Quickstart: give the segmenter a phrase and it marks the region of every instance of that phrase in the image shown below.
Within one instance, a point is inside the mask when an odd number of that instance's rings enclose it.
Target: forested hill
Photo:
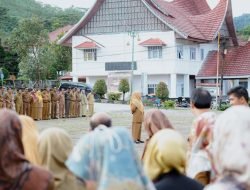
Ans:
[[[9,34],[16,26],[19,20],[27,18],[34,16],[38,17],[44,21],[45,26],[48,31],[52,31],[58,28],[69,24],[73,24],[77,23],[82,16],[83,16],[87,9],[69,8],[64,10],[57,7],[53,7],[49,5],[44,5],[34,0],[0,0],[0,38],[6,38]]]
[[[244,14],[238,17],[235,17],[234,20],[235,26],[237,31],[239,31],[249,26],[250,26],[250,14]]]

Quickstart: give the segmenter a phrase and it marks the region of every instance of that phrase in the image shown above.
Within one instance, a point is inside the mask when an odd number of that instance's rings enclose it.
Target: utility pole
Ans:
[[[129,35],[132,39],[132,55],[131,70],[131,79],[130,84],[131,82],[130,86],[131,90],[130,92],[130,95],[132,95],[133,91],[133,84],[134,70],[134,45],[135,37],[137,36],[136,32],[132,31],[128,33],[130,34]]]
[[[219,91],[218,93],[219,89],[219,71],[220,57],[220,31],[218,34],[218,45],[217,60],[217,68],[216,83],[216,111],[218,108],[218,99]]]

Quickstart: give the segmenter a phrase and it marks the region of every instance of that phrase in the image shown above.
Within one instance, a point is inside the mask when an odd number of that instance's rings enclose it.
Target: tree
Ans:
[[[130,91],[130,88],[129,83],[127,79],[122,79],[121,81],[120,79],[119,88],[118,87],[119,92],[122,92],[123,94],[123,102],[125,98],[125,94]]]
[[[47,40],[47,31],[44,30],[44,26],[42,21],[38,18],[37,17],[33,17],[30,19],[25,19],[19,22],[19,23],[16,29],[12,32],[10,40],[10,44],[11,46],[16,52],[20,57],[21,65],[20,69],[23,73],[27,74],[28,78],[38,81],[42,79],[44,74],[43,71],[46,71],[46,64],[48,64],[48,60],[44,60],[45,56],[45,53],[47,49],[43,47]],[[32,73],[34,77],[29,77]]]
[[[158,98],[162,100],[160,101],[164,101],[168,98],[169,94],[169,91],[167,86],[166,83],[162,82],[161,82],[157,85],[156,92],[156,97],[158,97]]]
[[[104,98],[103,97],[107,92],[107,86],[105,80],[101,79],[102,80],[97,80],[94,85],[93,90],[97,95],[99,95],[100,98]]]

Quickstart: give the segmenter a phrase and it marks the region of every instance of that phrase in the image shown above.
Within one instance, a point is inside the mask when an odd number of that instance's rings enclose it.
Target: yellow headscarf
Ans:
[[[67,159],[73,148],[73,145],[70,137],[64,130],[57,128],[49,128],[42,132],[39,139],[39,143],[38,146],[39,150],[39,154],[41,157],[41,162],[43,167],[44,167],[53,173],[54,177],[54,182],[55,190],[67,190],[71,189],[78,190],[84,190],[85,188],[84,184],[80,183],[71,172],[70,172],[65,164],[65,162]]]
[[[133,104],[143,113],[144,113],[144,108],[143,104],[141,100],[141,93],[139,92],[134,92],[131,97],[130,105]]]
[[[38,91],[37,91],[36,95],[38,99],[38,102],[41,103],[43,102],[42,94],[40,90]]]
[[[162,174],[168,173],[173,170],[175,170],[181,173],[185,173],[186,163],[186,144],[184,138],[177,132],[171,129],[163,129],[158,132],[153,136],[149,142],[147,149],[145,153],[144,162],[144,167],[146,172],[150,178],[151,180],[155,180]]]
[[[36,165],[40,165],[40,160],[38,152],[38,140],[39,136],[37,128],[33,119],[27,116],[19,116],[22,126],[22,141],[24,148],[25,155],[28,160],[33,164]]]

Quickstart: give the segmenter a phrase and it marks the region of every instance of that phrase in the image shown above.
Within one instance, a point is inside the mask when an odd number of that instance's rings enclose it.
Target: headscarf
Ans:
[[[212,132],[213,131],[216,119],[216,114],[212,112],[205,112],[198,117],[196,121],[196,124],[193,129],[192,141],[192,145],[190,155],[190,159],[189,157],[188,164],[187,175],[192,178],[196,178],[194,177],[201,172],[204,172],[211,171],[211,164],[209,156],[207,151],[209,148],[211,144]]]
[[[70,137],[64,130],[57,128],[49,128],[42,132],[39,139],[39,145],[38,143],[39,153],[41,160],[42,166],[53,172],[54,178],[54,180],[55,190],[64,190],[75,189],[73,190],[80,189],[85,189],[84,184],[81,184],[82,188],[79,188],[78,183],[78,182],[74,176],[70,172],[65,164],[65,162],[67,159],[73,148],[73,145]]]
[[[24,149],[25,156],[31,163],[35,165],[39,165],[41,164],[40,159],[38,152],[38,140],[39,136],[37,128],[33,119],[27,116],[22,116],[19,116],[22,126],[22,141]]]
[[[120,127],[108,128],[104,126],[99,126],[93,131],[83,136],[74,149],[72,154],[66,163],[68,167],[74,174],[88,183],[90,182],[95,184],[96,190],[122,190],[126,189],[133,190],[153,190],[155,189],[152,183],[145,175],[141,167],[141,165],[136,155],[137,155],[133,142],[128,132],[125,128]]]
[[[144,165],[145,170],[151,180],[155,181],[160,175],[168,173],[174,170],[178,171],[178,172],[183,174],[185,172],[186,164],[186,144],[183,137],[177,132],[175,130],[167,129],[163,129],[158,132],[153,136],[149,142],[148,147],[145,154]]]
[[[38,102],[41,103],[43,102],[42,94],[40,90],[39,89],[36,93],[36,97],[38,98]]]
[[[241,189],[250,189],[250,109],[245,106],[234,106],[228,109],[219,116],[215,124],[212,147],[211,151],[213,163],[217,174],[217,183],[216,181],[215,186],[221,181],[222,185],[220,186],[222,190],[224,190],[227,185],[223,185],[228,177],[232,178],[231,181],[235,181],[234,185],[243,187],[245,187]],[[229,190],[233,189],[228,187],[227,189]],[[215,189],[217,188],[210,188]]]
[[[149,137],[146,142],[142,157],[143,160],[147,146],[148,143],[151,137],[157,132],[162,129],[166,128],[173,129],[173,127],[172,125],[165,114],[161,111],[157,109],[152,109],[147,112],[146,113],[144,119],[144,125],[145,129],[147,132],[149,136]]]
[[[35,167],[30,164],[26,159],[24,155],[24,149],[22,143],[22,130],[21,123],[18,116],[15,112],[8,110],[4,109],[0,111],[0,151],[1,149],[0,158],[0,190],[18,190],[22,189],[23,190],[34,189],[34,183],[36,186],[36,190],[47,190],[52,179],[52,177],[50,173],[41,169]]]
[[[141,100],[141,93],[139,92],[134,92],[131,97],[130,106],[133,104],[134,105],[143,113],[144,113],[144,108],[143,104]]]

